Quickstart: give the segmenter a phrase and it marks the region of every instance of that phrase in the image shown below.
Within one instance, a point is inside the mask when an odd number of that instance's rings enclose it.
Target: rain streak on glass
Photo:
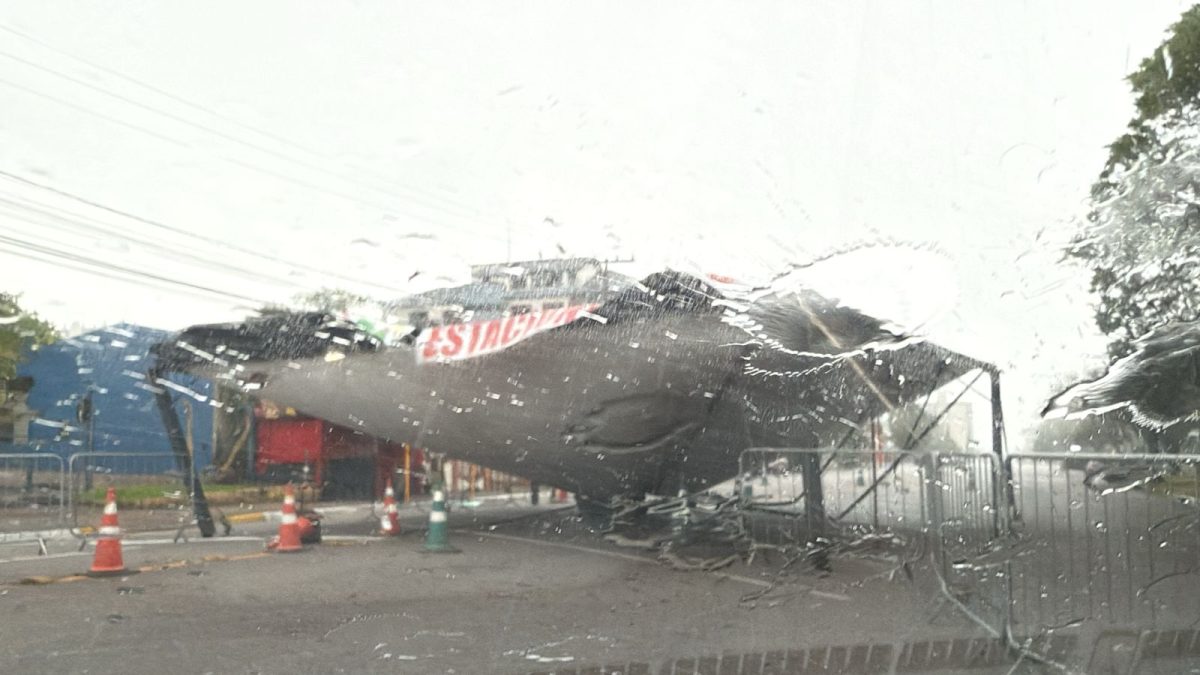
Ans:
[[[1006,7],[855,2],[749,6],[416,6],[367,3],[319,12],[292,4],[52,8],[24,0],[1,7],[0,250],[0,558],[0,672],[214,672],[613,673],[1186,672],[1200,668],[1200,275],[1200,8],[1165,2]]]

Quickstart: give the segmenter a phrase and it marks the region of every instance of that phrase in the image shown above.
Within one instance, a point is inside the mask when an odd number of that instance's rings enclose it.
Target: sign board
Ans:
[[[487,321],[460,323],[430,327],[421,332],[416,341],[416,356],[418,363],[463,360],[502,350],[537,333],[572,322],[597,305],[581,305],[531,313],[514,315]]]

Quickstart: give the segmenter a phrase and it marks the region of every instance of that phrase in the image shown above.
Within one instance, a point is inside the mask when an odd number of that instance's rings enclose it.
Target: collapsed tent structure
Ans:
[[[668,271],[652,275],[604,303],[548,317],[540,313],[508,316],[488,327],[465,324],[428,329],[406,345],[384,346],[347,323],[322,314],[272,314],[241,323],[191,327],[156,348],[160,371],[185,371],[239,384],[259,396],[394,442],[404,442],[576,493],[585,504],[696,492],[736,476],[739,454],[748,447],[836,447],[869,428],[870,421],[905,404],[927,402],[934,391],[973,373],[991,377],[993,450],[999,453],[1002,427],[997,368],[928,341],[887,330],[883,322],[806,290],[759,289],[726,293],[696,277]],[[936,424],[944,411],[923,410],[912,444]]]

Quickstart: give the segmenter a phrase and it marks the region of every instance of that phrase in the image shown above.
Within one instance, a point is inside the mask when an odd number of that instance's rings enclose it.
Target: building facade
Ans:
[[[629,277],[609,270],[606,262],[593,258],[565,258],[475,265],[471,267],[471,283],[456,287],[433,290],[404,298],[390,305],[386,310],[393,325],[387,339],[393,341],[432,326],[461,322],[492,319],[509,314],[522,314],[548,311],[571,306],[602,303],[633,283]]]
[[[65,457],[83,451],[159,454],[170,453],[170,446],[154,400],[155,385],[147,381],[147,370],[151,364],[150,346],[168,338],[169,332],[131,324],[117,324],[60,340],[29,353],[17,371],[31,382],[25,404],[36,412],[24,442],[13,442],[11,450],[49,452]],[[212,399],[212,385],[206,380],[184,375],[171,375],[169,379],[180,415],[188,429],[197,467],[207,467],[212,461],[212,409],[220,403]],[[90,395],[92,414],[89,423],[80,422],[79,406]]]

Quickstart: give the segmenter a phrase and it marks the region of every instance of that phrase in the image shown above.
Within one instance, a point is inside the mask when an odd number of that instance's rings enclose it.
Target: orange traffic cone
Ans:
[[[88,575],[97,576],[119,575],[126,572],[123,560],[117,511],[115,488],[109,487],[107,491],[106,500],[99,530],[99,538],[96,544],[93,562]]]
[[[380,524],[381,524],[380,534],[386,536],[395,536],[400,534],[400,526],[398,518],[398,511],[391,479],[389,478],[386,484],[384,496],[384,505],[385,513],[381,518]]]
[[[294,488],[290,482],[285,487],[285,495],[281,513],[282,515],[277,542],[273,549],[279,552],[294,552],[303,550],[300,534],[300,526],[298,522],[295,506]]]

